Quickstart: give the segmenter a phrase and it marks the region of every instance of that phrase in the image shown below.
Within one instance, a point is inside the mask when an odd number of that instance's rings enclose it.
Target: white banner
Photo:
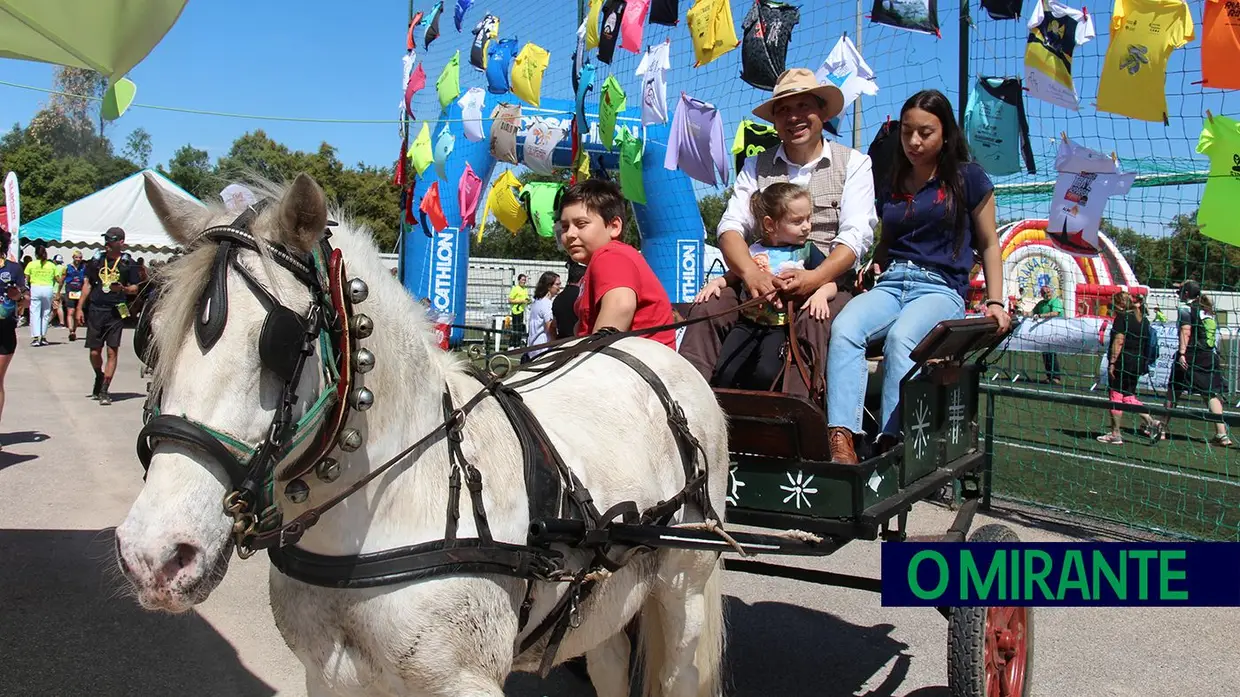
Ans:
[[[15,172],[10,171],[5,178],[4,183],[6,214],[5,228],[9,231],[12,241],[8,252],[9,260],[17,261],[17,245],[20,222],[20,197],[18,179]]]

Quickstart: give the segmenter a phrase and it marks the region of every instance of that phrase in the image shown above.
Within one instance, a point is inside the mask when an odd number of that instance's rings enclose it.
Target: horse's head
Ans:
[[[315,347],[312,337],[322,309],[310,256],[319,245],[329,217],[321,187],[304,174],[268,205],[248,210],[242,216],[173,200],[148,178],[145,191],[167,231],[188,253],[160,273],[146,352],[155,372],[152,406],[159,412],[144,428],[138,451],[147,471],[145,485],[116,534],[118,563],[146,608],[180,612],[205,599],[224,576],[233,547],[234,518],[225,511],[224,498],[242,486],[251,462],[266,461],[272,466],[289,451],[259,455],[272,444],[273,424],[282,413],[296,423],[314,401],[324,381],[317,353],[308,355],[300,365],[296,359],[304,346]],[[258,472],[255,489],[274,486],[270,472]],[[294,406],[284,407],[295,394]]]

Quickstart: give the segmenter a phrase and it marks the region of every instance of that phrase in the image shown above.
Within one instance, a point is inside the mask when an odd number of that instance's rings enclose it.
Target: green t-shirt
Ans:
[[[624,198],[639,204],[646,205],[647,201],[644,190],[642,153],[644,144],[640,138],[635,137],[627,130],[622,130],[617,138],[620,153],[619,174],[621,191]]]
[[[449,60],[437,80],[436,85],[438,97],[441,108],[446,109],[460,94],[459,66],[460,60],[460,54],[459,49]]]
[[[1043,299],[1036,304],[1032,312],[1033,316],[1057,312],[1060,317],[1064,316],[1064,308],[1062,299],[1054,297],[1047,299]]]
[[[61,267],[49,260],[43,261],[36,259],[28,263],[24,270],[24,274],[29,278],[31,287],[42,286],[54,286],[59,278],[61,273]]]
[[[599,131],[602,143],[609,151],[613,149],[613,140],[617,114],[627,108],[625,92],[614,76],[608,76],[602,87],[599,110]]]
[[[518,285],[514,285],[510,291],[508,298],[511,304],[510,310],[513,315],[523,314],[528,303],[529,295],[525,287]]]
[[[1197,222],[1203,234],[1228,244],[1240,246],[1240,227],[1234,222],[1240,214],[1240,123],[1223,115],[1215,115],[1212,120],[1206,119],[1196,148],[1198,153],[1206,155],[1210,160],[1209,174],[1197,216]]]

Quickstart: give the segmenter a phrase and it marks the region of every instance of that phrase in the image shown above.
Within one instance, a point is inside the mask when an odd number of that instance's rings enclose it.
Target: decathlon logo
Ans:
[[[436,235],[432,267],[433,286],[432,293],[432,303],[435,309],[441,312],[446,312],[450,310],[452,303],[452,295],[455,271],[455,228],[447,228]]]
[[[682,303],[690,301],[697,295],[699,278],[698,267],[698,243],[693,240],[682,240],[678,242],[680,299]]]

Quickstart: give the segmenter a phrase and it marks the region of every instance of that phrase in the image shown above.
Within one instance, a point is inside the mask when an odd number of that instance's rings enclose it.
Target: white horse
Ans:
[[[341,590],[298,582],[271,568],[270,586],[273,615],[290,649],[306,666],[309,695],[390,695],[499,696],[509,672],[534,670],[541,660],[542,643],[519,655],[518,616],[527,583],[507,576],[453,575],[373,589]],[[556,662],[583,654],[599,697],[628,697],[630,645],[624,627],[637,617],[645,695],[719,695],[723,632],[719,559],[715,552],[661,549],[641,554],[602,582],[581,606],[580,624],[564,636]],[[267,311],[236,269],[229,269],[228,321],[217,343],[204,353],[194,338],[195,303],[207,280],[217,245],[198,238],[203,229],[233,220],[221,207],[206,210],[169,199],[147,178],[147,194],[170,236],[191,251],[163,274],[151,335],[159,355],[154,374],[164,413],[179,414],[246,442],[263,441],[282,387],[260,361],[257,343]],[[342,252],[350,274],[369,283],[369,299],[357,309],[373,318],[374,331],[364,344],[377,358],[364,383],[374,392],[373,409],[349,414],[349,425],[361,430],[365,445],[353,453],[334,451],[344,473],[331,484],[308,476],[310,499],[295,505],[276,491],[285,521],[328,499],[441,424],[445,385],[458,406],[482,389],[457,358],[436,348],[424,311],[383,266],[370,233],[332,214],[337,221],[329,242]],[[675,494],[685,485],[681,459],[661,401],[635,371],[611,357],[594,354],[519,391],[561,455],[594,497],[600,511],[628,499],[644,509]],[[223,577],[234,546],[221,500],[231,487],[223,466],[198,450],[163,441],[154,450],[144,487],[116,534],[118,562],[144,608],[179,613],[206,599]],[[328,556],[376,552],[443,538],[450,459],[445,439],[437,439],[333,508],[297,544],[303,549]],[[485,504],[495,540],[524,545],[530,520],[519,442],[502,410],[491,397],[472,411],[464,425],[463,455],[483,474]],[[722,512],[727,474],[726,422],[707,382],[674,351],[654,341],[629,337],[613,345],[652,368],[681,407],[707,458],[709,499]],[[303,174],[286,188],[275,192],[250,228],[256,238],[307,253],[317,248],[330,214],[322,190]],[[239,251],[237,261],[284,305],[304,315],[311,302],[309,290],[264,251]],[[564,583],[537,582],[526,632],[543,621],[564,590]],[[297,388],[300,405],[312,402],[322,387],[319,371],[306,369]],[[463,495],[459,537],[476,536],[468,497]],[[702,522],[703,512],[690,505],[676,515],[673,524]]]

